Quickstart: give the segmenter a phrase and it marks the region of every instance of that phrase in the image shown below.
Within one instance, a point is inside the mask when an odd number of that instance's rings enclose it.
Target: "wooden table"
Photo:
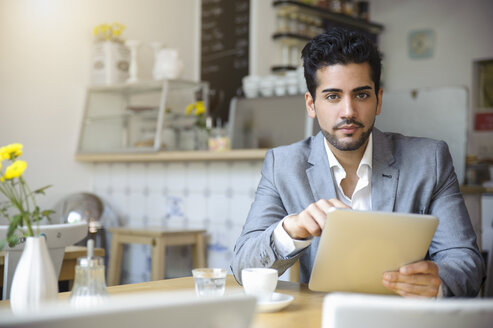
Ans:
[[[59,281],[67,281],[72,282],[75,277],[75,268],[76,262],[78,257],[85,257],[87,252],[86,247],[80,246],[69,246],[65,248],[65,254],[63,260],[62,265],[59,276]],[[3,286],[4,262],[5,251],[0,251],[0,287]],[[104,257],[105,253],[104,249],[96,248],[94,251],[95,256],[99,256]]]
[[[276,291],[294,296],[294,301],[284,309],[278,312],[268,313],[257,313],[251,328],[288,328],[293,327],[300,328],[321,327],[322,303],[326,293],[313,292],[309,290],[306,284],[302,284],[284,281],[279,281],[277,286]],[[159,291],[194,290],[194,283],[192,277],[171,279],[141,283],[108,287],[108,290],[111,295],[116,294]],[[228,275],[226,285],[226,291],[236,288],[241,288],[232,275]],[[68,292],[63,295],[61,293],[61,298],[68,297]]]
[[[167,246],[188,245],[192,245],[193,249],[193,264],[194,268],[205,266],[205,239],[204,241],[205,230],[173,230],[160,227],[148,227],[144,228],[108,228],[112,235],[108,273],[108,286],[118,285],[120,281],[121,266],[123,253],[123,245],[134,243],[151,245],[152,250],[151,255],[151,280],[159,280],[165,278],[165,251]]]
[[[276,291],[294,296],[293,302],[281,311],[269,313],[256,313],[251,328],[302,328],[321,327],[322,306],[325,293],[313,292],[309,290],[306,284],[302,284],[284,281],[279,281],[277,286]],[[134,284],[121,285],[108,287],[108,291],[111,295],[152,292],[161,291],[194,290],[194,284],[192,276],[183,278],[178,278]],[[232,275],[228,275],[226,283],[226,293],[231,292],[241,288],[236,282]],[[64,300],[69,299],[70,292],[59,293],[59,299]],[[9,307],[9,300],[0,302],[0,308]]]

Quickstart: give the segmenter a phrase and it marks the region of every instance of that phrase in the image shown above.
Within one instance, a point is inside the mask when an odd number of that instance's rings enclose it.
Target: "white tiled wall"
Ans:
[[[260,176],[262,161],[251,161],[142,163],[130,163],[94,164],[93,192],[102,198],[118,217],[122,226],[138,227],[147,226],[160,226],[176,228],[203,228],[208,230],[208,267],[229,268],[235,242],[240,233],[256,191]],[[134,283],[150,280],[150,247],[143,245],[131,245],[125,248],[123,263],[122,283]],[[186,247],[172,247],[167,253],[166,277],[172,277],[190,275],[191,265],[190,249]]]

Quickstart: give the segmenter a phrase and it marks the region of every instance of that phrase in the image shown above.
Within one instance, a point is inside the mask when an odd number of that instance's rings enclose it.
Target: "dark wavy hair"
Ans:
[[[380,87],[381,63],[381,55],[376,45],[364,34],[343,28],[335,27],[315,37],[306,44],[302,51],[302,55],[304,70],[304,74],[308,90],[314,99],[316,94],[317,82],[316,72],[321,68],[328,66],[339,64],[360,63],[368,62],[371,69],[371,77],[375,86],[375,92],[378,96],[378,91]]]

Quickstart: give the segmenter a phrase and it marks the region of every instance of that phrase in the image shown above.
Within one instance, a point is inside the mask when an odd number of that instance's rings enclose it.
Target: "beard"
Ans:
[[[375,121],[375,119],[367,130],[363,130],[363,132],[358,139],[351,142],[344,142],[338,139],[336,135],[329,132],[321,128],[322,133],[327,141],[335,148],[341,151],[353,151],[358,149],[363,146],[368,139],[372,131]],[[350,118],[345,120],[344,120],[332,127],[333,130],[337,130],[340,126],[352,124],[364,129],[364,125],[360,122]],[[347,136],[352,136],[351,134]]]

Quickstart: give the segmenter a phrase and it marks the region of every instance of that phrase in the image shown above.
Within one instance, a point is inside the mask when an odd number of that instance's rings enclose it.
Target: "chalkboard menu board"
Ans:
[[[249,74],[249,21],[250,5],[249,0],[202,0],[201,29],[201,80],[209,82],[210,86],[210,113],[214,120],[220,118],[224,123],[228,118],[229,104],[232,97],[236,96],[242,84],[242,78]]]

